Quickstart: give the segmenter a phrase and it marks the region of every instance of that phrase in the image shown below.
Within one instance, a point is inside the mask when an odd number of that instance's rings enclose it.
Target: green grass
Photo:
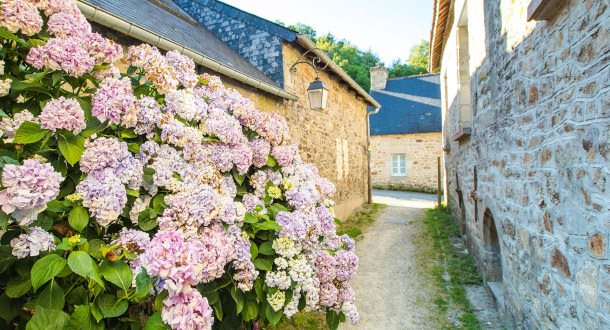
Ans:
[[[423,222],[428,229],[425,235],[431,238],[434,247],[433,258],[435,262],[431,263],[422,270],[435,288],[435,296],[431,302],[435,306],[440,316],[438,319],[441,323],[443,328],[453,329],[458,328],[448,318],[449,309],[456,313],[461,324],[460,329],[481,329],[479,322],[473,313],[471,305],[466,296],[465,285],[481,285],[482,279],[478,272],[471,256],[467,254],[458,253],[451,243],[451,238],[460,237],[460,230],[448,210],[435,208],[427,211]],[[446,272],[451,277],[448,286],[443,276]],[[427,251],[429,259],[431,253]]]
[[[266,326],[262,327],[263,329],[276,330],[310,330],[325,329],[329,329],[326,323],[325,316],[324,314],[317,314],[313,312],[309,312],[307,313],[298,313],[294,314],[290,320],[283,316],[280,322],[275,326]]]
[[[344,221],[343,221],[342,225],[337,228],[337,234],[339,235],[348,234],[352,239],[358,240],[362,238],[363,231],[375,221],[376,215],[379,211],[387,206],[384,204],[374,203],[372,204],[366,204],[357,212]]]

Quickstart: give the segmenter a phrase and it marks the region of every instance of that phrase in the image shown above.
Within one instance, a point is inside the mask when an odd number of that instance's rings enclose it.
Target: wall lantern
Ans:
[[[316,55],[311,62],[305,60],[301,61],[308,53],[314,50],[320,50],[317,48],[305,52],[291,67],[290,70],[292,73],[296,72],[296,65],[301,64],[307,64],[311,66],[315,71],[316,75],[315,80],[311,82],[307,90],[308,97],[311,109],[315,111],[325,110],[328,97],[328,89],[325,83],[320,80],[318,73],[319,70],[323,70],[327,67],[330,62],[328,62],[323,68],[319,69],[317,68],[317,64],[321,63],[322,59]]]

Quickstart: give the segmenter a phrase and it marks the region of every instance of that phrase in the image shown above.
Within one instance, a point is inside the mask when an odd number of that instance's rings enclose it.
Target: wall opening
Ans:
[[[502,282],[502,262],[501,249],[499,237],[493,216],[490,210],[486,209],[484,213],[483,222],[483,237],[485,253],[484,268],[484,277],[487,282]]]

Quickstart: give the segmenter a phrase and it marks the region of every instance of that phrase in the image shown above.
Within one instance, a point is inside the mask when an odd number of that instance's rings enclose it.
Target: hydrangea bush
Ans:
[[[289,318],[301,311],[323,312],[331,329],[343,321],[358,322],[354,291],[349,285],[358,263],[352,238],[337,235],[332,209],[334,184],[319,175],[315,166],[303,163],[289,135],[287,123],[280,115],[256,110],[251,101],[223,85],[217,76],[197,75],[193,60],[173,50],[164,54],[146,43],[126,50],[95,32],[72,0],[4,0],[0,6],[0,109],[0,165],[2,186],[0,192],[0,326],[31,329],[131,328],[164,329],[256,328],[264,324],[277,324],[283,315]],[[121,74],[117,65],[120,61],[127,70]]]

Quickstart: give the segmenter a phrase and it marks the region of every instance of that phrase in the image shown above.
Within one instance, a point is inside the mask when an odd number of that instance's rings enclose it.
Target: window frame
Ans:
[[[391,176],[394,177],[407,177],[407,173],[406,154],[402,153],[400,154],[392,154],[391,157]]]

